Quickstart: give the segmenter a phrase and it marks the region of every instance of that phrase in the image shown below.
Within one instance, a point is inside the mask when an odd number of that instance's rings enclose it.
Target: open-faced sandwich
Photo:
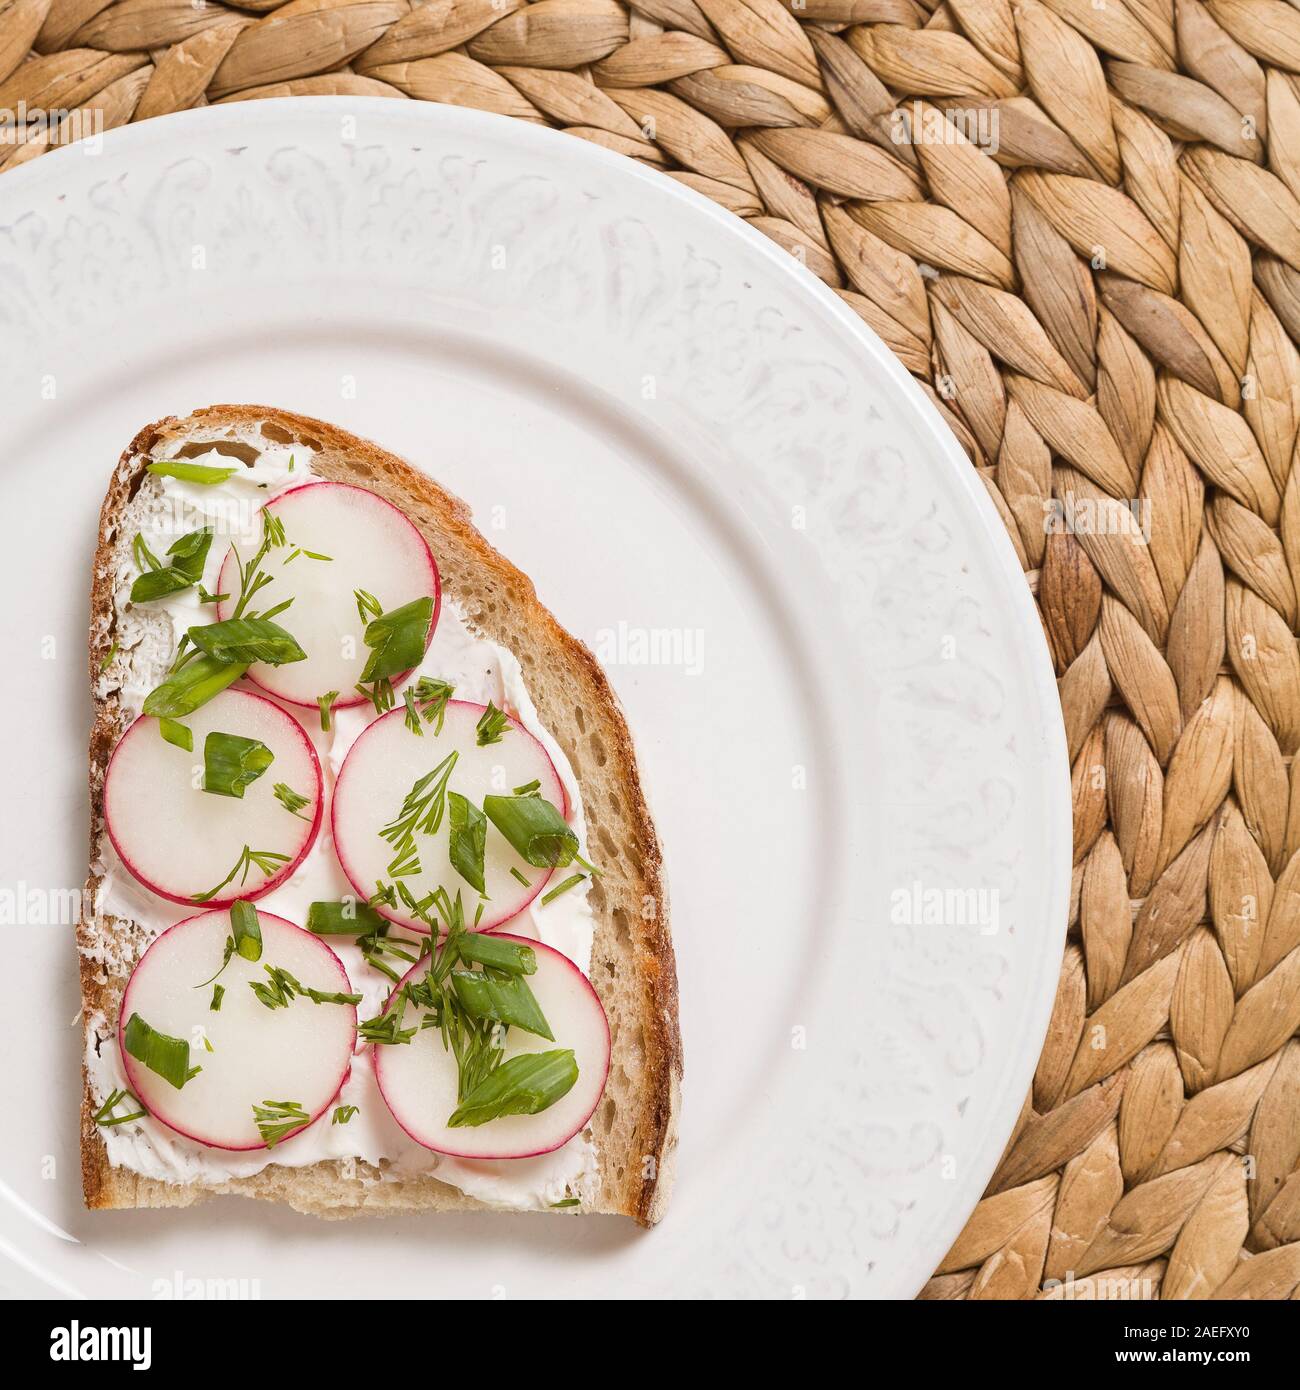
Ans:
[[[671,1183],[681,1071],[675,972],[657,844],[624,718],[594,657],[542,607],[531,584],[474,530],[465,506],[400,459],[322,422],[264,407],[218,406],[144,428],[119,460],[103,508],[93,574],[90,669],[96,711],[90,749],[91,832],[88,906],[78,932],[85,1032],[82,1161],[85,1200],[92,1209],[184,1205],[220,1193],[276,1200],[319,1215],[479,1207],[625,1214],[648,1226],[663,1214]]]

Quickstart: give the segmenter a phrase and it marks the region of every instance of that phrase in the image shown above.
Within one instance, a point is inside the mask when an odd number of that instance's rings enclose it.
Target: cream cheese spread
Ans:
[[[298,1168],[326,1159],[363,1161],[383,1174],[376,1182],[430,1174],[484,1203],[518,1209],[543,1209],[566,1198],[593,1199],[599,1180],[591,1137],[580,1133],[549,1155],[514,1160],[467,1160],[438,1155],[416,1143],[397,1125],[377,1088],[369,1046],[359,1046],[336,1104],[358,1107],[349,1124],[331,1123],[332,1108],[313,1125],[271,1150],[236,1152],[207,1147],[182,1137],[152,1117],[101,1129],[111,1164],[172,1183],[212,1183],[252,1175],[271,1164]],[[257,508],[280,490],[318,480],[309,470],[310,450],[280,446],[250,432],[244,441],[262,451],[253,467],[242,465],[228,482],[212,487],[150,475],[132,502],[121,531],[131,539],[138,529],[154,554],[163,554],[175,538],[205,524],[216,528],[203,583],[213,593],[229,541],[251,533]],[[540,721],[513,654],[472,631],[462,612],[444,595],[435,635],[417,673],[454,682],[456,699],[493,703],[513,714],[545,747],[568,794],[571,822],[586,855],[586,831],[580,789],[566,756]],[[148,605],[130,605],[129,592],[135,573],[128,544],[119,547],[114,589],[119,653],[100,679],[103,693],[116,688],[132,716],[169,667],[184,628],[216,618],[194,588]],[[350,745],[376,716],[368,703],[335,710],[330,731],[323,732],[315,713],[277,701],[303,724],[320,758],[327,805],[318,839],[295,873],[257,905],[302,926],[314,900],[338,900],[353,893],[334,852],[327,803]],[[585,882],[543,906],[539,897],[502,929],[556,947],[589,975],[593,920]],[[103,876],[95,911],[132,919],[150,939],[196,911],[159,899],[137,882],[119,860],[107,835],[100,835],[98,872]],[[114,1027],[101,1015],[86,1018],[86,1067],[96,1105],[117,1088],[128,1090]],[[347,938],[329,937],[356,991],[363,994],[359,1019],[378,1015],[393,985]],[[228,467],[233,459],[211,451],[192,461]]]

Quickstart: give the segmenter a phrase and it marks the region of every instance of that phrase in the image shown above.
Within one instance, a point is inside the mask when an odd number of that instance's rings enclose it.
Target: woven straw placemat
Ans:
[[[536,0],[245,0],[238,8],[196,0],[0,0],[0,110],[95,108],[108,128],[208,102],[331,92],[455,102],[556,126],[661,169],[751,222],[834,287],[919,378],[987,484],[1037,597],[1059,679],[1073,770],[1076,867],[1070,932],[1051,1029],[1020,1122],[985,1197],[922,1296],[933,1298],[1293,1298],[1300,1286],[1300,746],[1300,467],[1300,76],[1300,0]],[[44,153],[40,139],[0,149],[4,169]]]

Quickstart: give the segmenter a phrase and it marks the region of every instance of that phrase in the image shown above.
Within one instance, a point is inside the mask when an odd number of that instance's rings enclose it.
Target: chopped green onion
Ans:
[[[207,486],[223,483],[239,471],[239,466],[216,466],[199,464],[181,460],[150,461],[146,466],[147,471],[157,476],[168,477]]]
[[[263,662],[274,665],[285,664],[305,659],[306,655],[292,635],[279,625],[265,618],[232,618],[221,622],[188,628],[187,634],[196,647],[207,656],[226,662],[244,663]]]
[[[141,1104],[134,1095],[126,1090],[114,1089],[93,1117],[94,1123],[103,1127],[112,1127],[146,1117],[147,1113],[143,1108],[120,1116],[113,1113],[117,1105],[124,1100],[129,1100],[136,1105]]]
[[[305,928],[316,935],[362,935],[385,930],[389,924],[383,917],[367,904],[352,898],[346,898],[340,901],[314,901],[309,905]]]
[[[580,1075],[574,1053],[570,1048],[551,1051],[522,1053],[498,1065],[467,1094],[446,1122],[450,1128],[477,1126],[502,1116],[540,1113],[555,1103],[571,1090]]]
[[[310,804],[310,798],[304,797],[296,793],[286,783],[275,783],[273,789],[273,793],[278,801],[292,814],[304,820],[309,818],[300,815],[301,809]]]
[[[530,795],[538,793],[540,789],[540,781],[536,779],[513,789],[513,795],[518,796]]]
[[[160,721],[160,732],[162,737],[167,743],[179,747],[188,752],[193,752],[193,735],[191,730],[185,725],[173,719],[163,717]]]
[[[105,672],[112,663],[119,649],[119,644],[117,640],[114,640],[107,654],[102,661],[99,669],[101,673]]]
[[[521,884],[526,887],[531,886],[530,882],[524,874],[519,870],[517,866],[511,866],[510,871],[511,875]]]
[[[214,535],[214,527],[206,526],[180,536],[166,552],[172,559],[172,566],[196,582],[202,576]]]
[[[424,656],[433,615],[434,598],[427,596],[374,618],[365,629],[364,642],[372,651],[360,676],[361,683],[372,683],[392,678],[414,668]]]
[[[144,603],[164,598],[192,587],[195,580],[174,567],[166,567],[146,571],[137,577],[132,585],[129,596],[132,603]]]
[[[578,838],[554,805],[540,796],[511,797],[489,794],[484,800],[483,808],[488,818],[526,862],[536,867],[563,867],[572,862],[579,849]]]
[[[247,663],[223,661],[210,656],[202,656],[193,660],[168,677],[147,696],[143,705],[143,713],[161,718],[180,718],[192,713],[242,676],[247,669]]]
[[[209,1007],[211,1011],[220,1011],[225,991],[225,987],[218,983],[214,985],[214,992]]]
[[[484,933],[471,933],[461,938],[457,950],[460,959],[469,963],[475,963],[513,975],[533,975],[537,970],[536,953],[530,946]]]
[[[504,734],[510,730],[511,722],[508,716],[490,701],[476,726],[476,743],[481,747],[501,742]]]
[[[261,1106],[253,1105],[255,1123],[267,1148],[271,1148],[310,1122],[311,1118],[298,1102],[265,1100]]]
[[[133,1013],[124,1032],[124,1045],[127,1052],[179,1090],[203,1069],[189,1066],[190,1047],[187,1041],[169,1036],[155,1030],[138,1014]]]
[[[349,1123],[355,1115],[359,1113],[359,1108],[355,1105],[340,1105],[334,1109],[331,1123],[345,1125]]]
[[[521,1028],[530,1033],[554,1042],[554,1036],[531,989],[522,975],[511,975],[501,980],[481,971],[452,970],[450,978],[459,1004],[470,1017]]]
[[[272,764],[275,756],[266,745],[257,740],[213,730],[206,737],[204,745],[205,766],[203,784],[204,791],[228,797],[243,798],[245,789],[260,777]]]
[[[230,915],[235,949],[241,957],[252,962],[260,960],[262,953],[262,939],[259,919],[255,908],[251,902],[241,899],[231,904]]]
[[[482,811],[460,793],[447,792],[447,800],[449,821],[449,855],[451,864],[462,877],[481,894],[485,894],[485,855],[487,820]]]
[[[541,905],[545,906],[578,884],[586,880],[586,875],[579,873],[567,878],[560,884],[543,895],[541,899]]]
[[[571,1197],[549,1204],[552,1209],[571,1208],[581,1206],[581,1198]]]

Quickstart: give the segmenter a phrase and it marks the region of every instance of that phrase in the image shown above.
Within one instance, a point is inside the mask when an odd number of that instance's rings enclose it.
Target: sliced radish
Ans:
[[[255,663],[247,673],[259,686],[292,703],[314,707],[320,695],[339,691],[338,708],[358,703],[364,698],[355,691],[370,653],[363,640],[366,623],[359,614],[355,591],[362,590],[374,596],[386,612],[428,596],[434,600],[428,639],[436,628],[440,605],[440,581],[437,566],[424,538],[400,510],[366,489],[343,483],[321,482],[289,489],[265,505],[284,525],[286,544],[271,550],[261,566],[273,580],[258,593],[252,608],[260,612],[292,599],[294,603],[275,619],[290,631],[306,654],[306,659],[278,666]],[[230,596],[217,607],[222,621],[233,616],[241,585],[233,555],[228,553],[220,573],[219,592]],[[247,561],[260,543],[262,523],[259,513],[254,533],[237,543],[241,561]]]
[[[564,788],[543,746],[513,718],[498,742],[479,746],[476,728],[487,706],[451,700],[446,706],[442,732],[435,735],[432,725],[423,725],[423,738],[412,733],[405,723],[405,710],[397,709],[370,724],[351,747],[337,777],[331,811],[334,843],[341,865],[359,897],[374,895],[377,882],[393,883],[394,846],[379,833],[397,819],[414,784],[456,752],[447,787],[481,809],[485,795],[510,795],[515,788],[537,781],[539,795],[566,814]],[[483,913],[477,924],[480,930],[491,930],[523,910],[539,893],[554,870],[529,865],[490,821],[486,828]],[[420,868],[400,879],[417,901],[441,886],[453,898],[461,892],[467,924],[473,924],[479,900],[477,890],[451,865],[449,849],[450,815],[445,813],[436,833],[414,835]],[[413,930],[427,932],[429,927],[400,906],[378,908],[383,915]]]
[[[232,689],[224,691],[182,721],[192,732],[193,752],[163,740],[157,718],[141,716],[129,728],[114,751],[106,775],[104,793],[106,827],[116,851],[132,875],[153,892],[174,902],[191,904],[223,882],[238,862],[241,871],[205,903],[214,907],[265,894],[291,875],[316,838],[322,815],[322,782],[318,758],[304,730],[293,717],[263,696]],[[204,742],[210,732],[230,733],[263,743],[275,757],[271,765],[236,798],[203,790]],[[292,814],[274,793],[279,783],[308,802]],[[275,856],[259,863],[246,860],[244,850]]]
[[[118,1042],[130,1088],[153,1116],[182,1135],[215,1148],[242,1150],[269,1147],[257,1125],[254,1107],[291,1101],[310,1117],[284,1135],[290,1139],[323,1113],[337,1095],[348,1072],[356,1040],[356,1007],[349,1003],[315,1003],[309,997],[295,996],[284,1007],[270,1008],[258,999],[249,985],[269,982],[266,966],[279,967],[305,987],[328,993],[351,994],[349,979],[341,961],[321,939],[273,914],[258,913],[263,953],[256,963],[236,954],[221,968],[231,923],[228,911],[209,911],[180,922],[160,935],[145,952],[129,980],[121,1006]],[[203,1068],[179,1089],[126,1050],[127,1027],[134,1014],[156,1032],[190,1043],[189,1065]],[[219,1010],[210,1008],[218,984],[222,990]]]
[[[500,934],[499,939],[515,941],[534,950],[538,969],[527,980],[554,1035],[554,1042],[513,1027],[507,1032],[504,1062],[522,1053],[572,1049],[578,1068],[578,1078],[572,1089],[547,1109],[533,1115],[506,1115],[475,1127],[449,1127],[446,1122],[457,1107],[457,1063],[444,1047],[439,1029],[418,1027],[427,1010],[408,1005],[401,1019],[403,1029],[416,1025],[417,1031],[408,1044],[374,1044],[374,1071],[382,1094],[397,1123],[418,1143],[439,1153],[471,1159],[505,1159],[530,1157],[556,1150],[586,1126],[603,1093],[610,1060],[610,1033],[604,1009],[590,982],[565,955],[536,941]],[[407,974],[396,988],[422,978],[429,965],[427,956]]]

